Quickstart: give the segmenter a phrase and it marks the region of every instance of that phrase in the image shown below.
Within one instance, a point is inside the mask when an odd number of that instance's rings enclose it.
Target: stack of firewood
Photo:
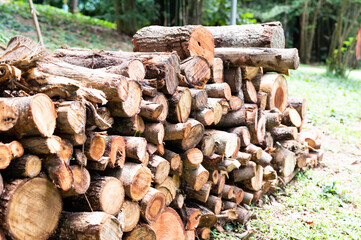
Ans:
[[[0,154],[0,194],[1,239],[5,239],[4,234],[11,239],[148,239],[195,239],[196,234],[200,239],[209,239],[211,227],[221,230],[227,222],[235,220],[243,224],[250,218],[249,206],[259,201],[264,194],[269,194],[279,185],[287,184],[300,169],[316,166],[323,156],[316,132],[301,132],[306,112],[306,100],[288,98],[287,81],[283,75],[298,67],[299,62],[297,49],[285,49],[284,33],[280,22],[258,25],[215,27],[190,26],[180,27],[147,27],[138,31],[133,38],[134,52],[119,52],[79,49],[57,49],[50,55],[42,47],[28,39],[18,36],[12,38],[0,59],[0,85],[2,89],[0,101],[0,127],[1,135]]]

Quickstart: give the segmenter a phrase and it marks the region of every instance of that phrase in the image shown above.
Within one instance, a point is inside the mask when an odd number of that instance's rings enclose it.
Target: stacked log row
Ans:
[[[234,35],[227,33],[229,27],[213,27],[191,26],[167,28],[154,26],[142,29],[133,38],[135,52],[117,52],[81,49],[59,49],[49,56],[42,50],[24,53],[23,44],[34,44],[28,39],[18,36],[12,38],[0,62],[8,71],[0,71],[5,79],[2,83],[0,130],[2,134],[0,149],[0,204],[1,230],[11,239],[182,239],[209,238],[212,226],[221,231],[224,224],[235,220],[243,224],[250,218],[249,205],[274,190],[277,184],[286,184],[301,169],[317,165],[323,155],[318,134],[301,132],[306,112],[306,100],[288,98],[287,82],[283,74],[298,67],[298,51],[284,48],[283,30],[279,23],[231,27]],[[29,217],[39,216],[39,221],[22,221]],[[237,37],[251,34],[253,38]]]

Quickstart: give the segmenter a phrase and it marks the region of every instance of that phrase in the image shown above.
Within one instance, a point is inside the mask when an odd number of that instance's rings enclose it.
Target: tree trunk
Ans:
[[[254,47],[277,48],[285,48],[285,38],[284,33],[281,22],[268,22],[270,23],[257,24],[241,25],[233,26],[211,27],[205,27],[213,34],[215,47]]]

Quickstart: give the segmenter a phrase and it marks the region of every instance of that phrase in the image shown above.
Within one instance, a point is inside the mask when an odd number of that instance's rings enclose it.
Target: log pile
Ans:
[[[12,37],[0,61],[1,96],[0,121],[1,140],[0,149],[0,232],[12,239],[180,239],[210,238],[210,228],[215,227],[221,231],[224,224],[235,220],[243,224],[251,217],[247,207],[274,190],[278,184],[287,184],[300,169],[316,166],[323,156],[318,135],[313,132],[301,132],[306,112],[306,100],[288,98],[287,82],[283,74],[298,67],[297,49],[284,49],[283,28],[278,22],[260,25],[234,26],[230,35],[226,26],[205,28],[201,26],[169,27],[152,26],[139,30],[133,38],[134,52],[117,52],[81,49],[57,49],[50,55],[40,46],[21,36]]]

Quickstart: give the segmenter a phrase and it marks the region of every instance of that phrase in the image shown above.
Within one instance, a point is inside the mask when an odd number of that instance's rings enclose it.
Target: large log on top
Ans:
[[[268,71],[283,73],[288,75],[288,69],[297,69],[299,65],[299,60],[298,51],[296,48],[288,49],[252,48],[215,48],[215,56],[222,59],[225,65],[240,67],[250,66],[253,67],[261,67]]]
[[[11,181],[5,184],[4,192],[1,196],[0,201],[0,208],[1,226],[8,236],[9,238],[19,240],[25,239],[36,240],[48,239],[57,227],[62,207],[62,201],[59,192],[52,183],[45,178],[37,178]],[[23,219],[32,219],[35,221],[26,221]]]
[[[140,29],[133,37],[132,42],[134,46],[134,52],[167,52],[176,51],[181,59],[184,59],[191,56],[201,56],[206,58],[211,66],[213,65],[214,53],[214,42],[212,34],[205,28],[199,25],[187,25],[189,26],[175,27],[151,26]]]
[[[180,217],[174,209],[170,208],[166,208],[162,214],[160,216],[155,222],[151,224],[151,226],[154,230],[155,231],[157,240],[184,240],[185,238],[185,232],[183,223]]]
[[[53,239],[58,239],[62,240],[71,239],[103,240],[121,240],[123,233],[119,221],[114,216],[107,214],[103,212],[81,212],[77,213],[63,212],[61,218],[57,232]]]
[[[277,48],[285,48],[285,40],[284,31],[280,22],[268,22],[270,23],[256,24],[252,24],[231,26],[213,27],[205,27],[213,34],[215,47],[254,47]]]
[[[35,94],[37,95],[26,97],[0,98],[0,106],[2,110],[0,114],[0,131],[10,131],[9,134],[15,134],[19,138],[26,136],[40,135],[46,137],[50,137],[53,133],[55,129],[57,116],[53,102],[49,97],[43,94]]]

